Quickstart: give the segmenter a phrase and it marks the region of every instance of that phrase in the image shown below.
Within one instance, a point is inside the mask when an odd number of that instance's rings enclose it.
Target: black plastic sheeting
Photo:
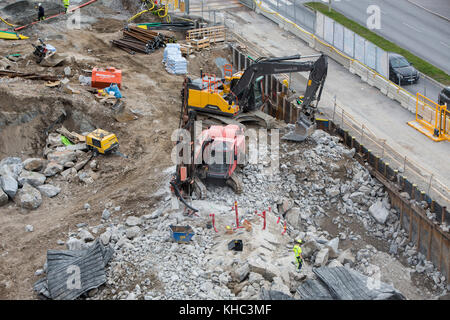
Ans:
[[[319,280],[306,280],[298,287],[297,291],[303,300],[405,300],[405,298],[401,293],[391,286],[381,282],[377,287],[369,285],[371,279],[354,270],[343,267],[327,268],[329,267],[323,267],[319,268],[314,268],[313,271]]]
[[[34,285],[34,289],[39,295],[49,299],[60,300],[73,300],[90,290],[98,287],[106,282],[106,277],[105,268],[113,254],[113,249],[109,246],[105,246],[97,239],[90,248],[83,250],[47,250],[47,276],[37,281]],[[74,285],[73,279],[76,274],[75,270],[79,270],[79,286]]]
[[[267,290],[263,288],[262,288],[260,292],[260,299],[263,300],[295,300],[295,299],[288,295],[279,291],[273,290]]]

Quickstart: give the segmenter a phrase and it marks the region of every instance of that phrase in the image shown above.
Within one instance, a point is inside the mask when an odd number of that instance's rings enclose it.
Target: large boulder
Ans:
[[[385,224],[386,221],[389,215],[389,210],[386,209],[383,204],[381,200],[380,200],[376,202],[369,208],[369,212],[376,221],[381,224]]]
[[[18,179],[19,185],[22,186],[27,183],[35,187],[45,184],[46,176],[40,173],[23,170]]]
[[[11,176],[1,176],[0,179],[0,186],[3,190],[11,199],[14,198],[17,192],[18,188],[18,182]]]
[[[23,164],[24,169],[28,170],[29,171],[40,171],[44,168],[46,161],[46,160],[39,158],[29,158],[24,161]]]
[[[43,173],[46,177],[50,177],[55,175],[63,171],[64,169],[63,165],[61,165],[54,161],[50,161],[47,165]]]
[[[235,281],[241,282],[245,280],[250,273],[250,269],[248,264],[246,263],[235,269],[232,275]]]
[[[5,165],[17,164],[21,164],[22,162],[22,160],[20,158],[16,157],[9,157],[2,159],[0,162],[0,167],[3,167]]]
[[[6,204],[7,204],[9,199],[7,194],[0,188],[0,206],[2,206]]]
[[[302,250],[302,255],[304,259],[311,257],[316,251],[320,249],[320,247],[318,243],[314,240],[309,240],[301,246]]]
[[[82,250],[83,248],[83,242],[81,240],[71,237],[66,243],[68,250]]]
[[[289,296],[291,295],[289,287],[287,286],[283,283],[279,281],[274,281],[271,285],[270,290],[280,292],[284,294],[285,295]]]
[[[49,198],[55,197],[55,196],[59,194],[61,190],[61,188],[49,184],[45,184],[37,187],[37,188],[41,193],[43,195]]]
[[[354,203],[363,204],[365,203],[364,193],[362,192],[355,192],[350,195],[350,198]]]
[[[315,267],[322,267],[326,265],[328,261],[329,257],[329,249],[327,248],[323,248],[317,253],[314,264]]]
[[[139,235],[141,230],[140,229],[138,226],[134,226],[132,227],[127,229],[126,232],[126,236],[128,239],[132,239],[138,236]]]
[[[350,248],[346,250],[341,252],[338,257],[337,259],[340,263],[344,265],[348,263],[352,266],[355,262],[355,258],[353,254],[351,252]]]
[[[58,164],[63,165],[68,162],[76,162],[76,152],[74,151],[64,150],[66,151],[56,151],[52,152],[47,155],[47,159],[51,161],[57,162]]]
[[[21,207],[25,209],[32,210],[38,208],[42,203],[42,197],[39,191],[29,184],[25,183],[22,189],[21,188],[14,199]]]
[[[329,258],[337,258],[339,253],[338,246],[339,248],[339,237],[335,237],[337,238],[334,238],[325,244],[325,245],[329,250]]]
[[[279,269],[277,268],[273,265],[268,262],[263,260],[260,256],[256,255],[250,255],[247,261],[248,261],[249,267],[251,272],[259,273],[260,274],[268,281],[273,281],[273,278],[279,275]]]
[[[140,218],[133,216],[129,216],[126,220],[125,224],[130,227],[138,226],[142,223]]]
[[[9,157],[0,161],[0,176],[11,176],[15,179],[17,180],[23,168],[23,166],[22,162],[20,158],[13,157]]]
[[[301,213],[299,208],[296,207],[291,209],[287,212],[285,217],[287,221],[293,228],[297,229],[301,224]]]

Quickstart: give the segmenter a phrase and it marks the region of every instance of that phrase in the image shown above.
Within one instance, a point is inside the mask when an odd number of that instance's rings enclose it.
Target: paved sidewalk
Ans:
[[[437,143],[430,140],[419,132],[408,126],[407,122],[413,120],[415,116],[396,102],[384,95],[377,89],[361,81],[359,77],[352,74],[341,65],[330,59],[328,75],[320,107],[329,114],[333,112],[333,98],[336,94],[338,104],[344,106],[346,111],[358,122],[364,125],[380,139],[386,139],[386,143],[391,146],[399,153],[418,163],[427,170],[433,173],[435,177],[447,186],[450,186],[450,170],[447,169],[450,157],[450,142]],[[262,48],[274,56],[284,56],[298,54],[304,55],[317,54],[317,52],[295,36],[279,28],[277,24],[249,10],[229,10],[228,18],[235,21],[235,31],[249,41]],[[299,92],[303,92],[306,87],[305,77],[309,74],[304,72],[303,77],[299,74],[292,74],[292,85]],[[229,20],[227,26],[233,22]],[[427,191],[423,186],[422,190]]]

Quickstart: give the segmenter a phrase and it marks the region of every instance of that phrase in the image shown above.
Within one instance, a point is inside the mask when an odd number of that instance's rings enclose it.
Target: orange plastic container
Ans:
[[[97,68],[93,68],[92,73],[92,78],[91,83],[92,87],[102,89],[108,87],[112,84],[117,84],[119,88],[121,88],[122,72],[123,71],[110,67],[109,67],[105,70]]]

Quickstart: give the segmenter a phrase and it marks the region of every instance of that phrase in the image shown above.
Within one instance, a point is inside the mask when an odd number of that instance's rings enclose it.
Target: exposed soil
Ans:
[[[173,145],[170,139],[171,132],[178,127],[180,104],[180,92],[184,77],[169,74],[162,65],[163,48],[149,55],[138,54],[133,56],[119,49],[111,47],[110,40],[119,38],[124,21],[107,18],[94,23],[91,30],[66,30],[63,36],[51,29],[45,34],[60,53],[68,56],[68,62],[61,66],[50,68],[38,66],[32,58],[32,39],[26,41],[0,42],[0,54],[5,55],[11,53],[21,53],[24,58],[17,62],[16,70],[63,76],[65,67],[71,66],[70,86],[80,94],[69,94],[60,89],[46,87],[44,81],[0,78],[0,159],[9,156],[19,156],[24,160],[29,157],[41,157],[46,139],[45,131],[64,110],[69,114],[63,125],[70,130],[81,133],[91,126],[105,129],[116,134],[119,140],[121,152],[128,155],[128,160],[118,156],[103,156],[99,158],[100,170],[93,184],[87,185],[69,183],[58,177],[49,178],[48,182],[62,188],[61,193],[54,199],[46,198],[38,209],[31,212],[21,211],[13,202],[0,208],[0,299],[31,299],[36,298],[31,286],[39,277],[33,274],[44,265],[47,249],[58,249],[57,240],[66,240],[68,233],[77,229],[76,224],[86,221],[91,227],[99,224],[102,211],[106,206],[121,205],[121,212],[132,212],[136,217],[148,213],[160,199],[158,195],[153,195],[166,181],[161,180],[161,172],[171,164],[170,153]],[[86,71],[95,66],[103,68],[111,65],[123,71],[122,92],[126,108],[135,112],[137,120],[126,122],[115,121],[111,107],[100,102],[78,82],[79,75],[90,76]],[[199,76],[201,66],[205,71],[217,73],[214,62],[216,57],[227,57],[229,52],[220,47],[202,52],[203,59],[189,59],[189,74]],[[34,226],[34,232],[26,232],[25,227],[28,223]],[[92,206],[88,212],[83,207],[86,202]],[[96,9],[102,9],[101,5],[96,5]]]

